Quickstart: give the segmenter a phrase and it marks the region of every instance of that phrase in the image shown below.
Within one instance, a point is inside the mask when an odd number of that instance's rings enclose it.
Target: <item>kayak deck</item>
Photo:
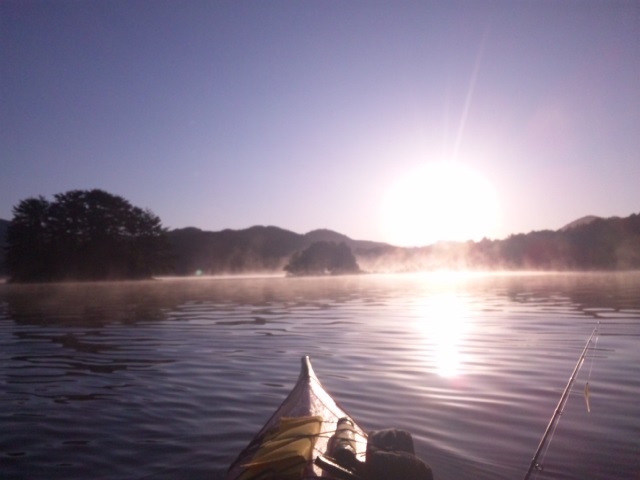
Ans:
[[[226,480],[234,480],[256,478],[278,478],[276,474],[253,476],[249,474],[247,465],[255,460],[256,455],[266,441],[281,426],[283,418],[310,417],[319,417],[320,424],[319,433],[313,435],[311,456],[307,458],[305,468],[299,479],[330,478],[314,462],[318,456],[330,455],[329,449],[331,444],[330,440],[336,431],[338,420],[347,416],[352,422],[355,440],[356,456],[360,461],[364,461],[367,437],[363,429],[357,425],[351,416],[341,407],[335,401],[326,391],[313,371],[309,357],[305,355],[302,359],[301,371],[298,380],[290,393],[272,416],[231,465],[227,473]]]

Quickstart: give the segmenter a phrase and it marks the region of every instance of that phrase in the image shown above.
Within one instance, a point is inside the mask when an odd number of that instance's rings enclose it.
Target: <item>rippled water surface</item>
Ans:
[[[577,379],[546,456],[539,479],[640,479],[640,273],[627,274],[435,275],[363,276],[319,279],[251,278],[176,280],[116,284],[0,285],[0,478],[57,479],[222,478],[228,465],[284,398],[297,378],[300,357],[308,353],[323,384],[367,431],[392,426],[412,431],[418,454],[432,466],[437,479],[522,479],[586,342],[598,321],[601,326]],[[583,390],[589,380],[591,412],[587,413]]]

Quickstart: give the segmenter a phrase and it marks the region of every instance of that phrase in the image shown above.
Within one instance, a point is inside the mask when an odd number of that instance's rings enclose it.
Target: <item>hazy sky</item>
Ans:
[[[624,216],[640,211],[640,1],[323,1],[58,0],[52,1],[4,0],[0,1],[0,218],[10,219],[12,207],[26,197],[99,187],[154,211],[169,228],[193,226],[208,230],[275,225],[301,233],[317,228],[331,228],[354,238],[412,244],[389,231],[389,217],[421,224],[436,224],[434,209],[463,226],[473,220],[459,211],[483,208],[472,183],[425,180],[423,168],[443,160],[462,167],[492,192],[498,216],[468,235],[502,238],[512,233],[559,227],[583,215]],[[389,205],[390,191],[417,188],[416,183],[437,194],[413,198],[404,215]],[[484,223],[484,216],[476,211],[473,218]]]

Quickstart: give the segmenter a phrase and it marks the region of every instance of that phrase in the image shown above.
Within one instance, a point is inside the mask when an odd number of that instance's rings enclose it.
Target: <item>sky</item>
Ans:
[[[168,228],[197,227],[208,231],[270,224],[300,233],[326,227],[354,238],[418,246],[440,240],[499,239],[516,233],[559,228],[584,215],[626,216],[640,211],[640,2],[623,0],[381,1],[50,0],[1,0],[0,5],[0,218],[11,220],[13,207],[24,198],[95,187],[126,198],[134,205],[152,210]]]

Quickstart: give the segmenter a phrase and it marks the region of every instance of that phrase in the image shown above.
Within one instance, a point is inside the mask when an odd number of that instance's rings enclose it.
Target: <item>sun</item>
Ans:
[[[428,164],[399,178],[389,189],[383,201],[382,210],[382,224],[383,234],[389,243],[400,246],[425,246],[441,241],[458,241],[477,240],[491,235],[497,223],[499,210],[497,196],[493,187],[481,174],[458,162],[442,162]]]

